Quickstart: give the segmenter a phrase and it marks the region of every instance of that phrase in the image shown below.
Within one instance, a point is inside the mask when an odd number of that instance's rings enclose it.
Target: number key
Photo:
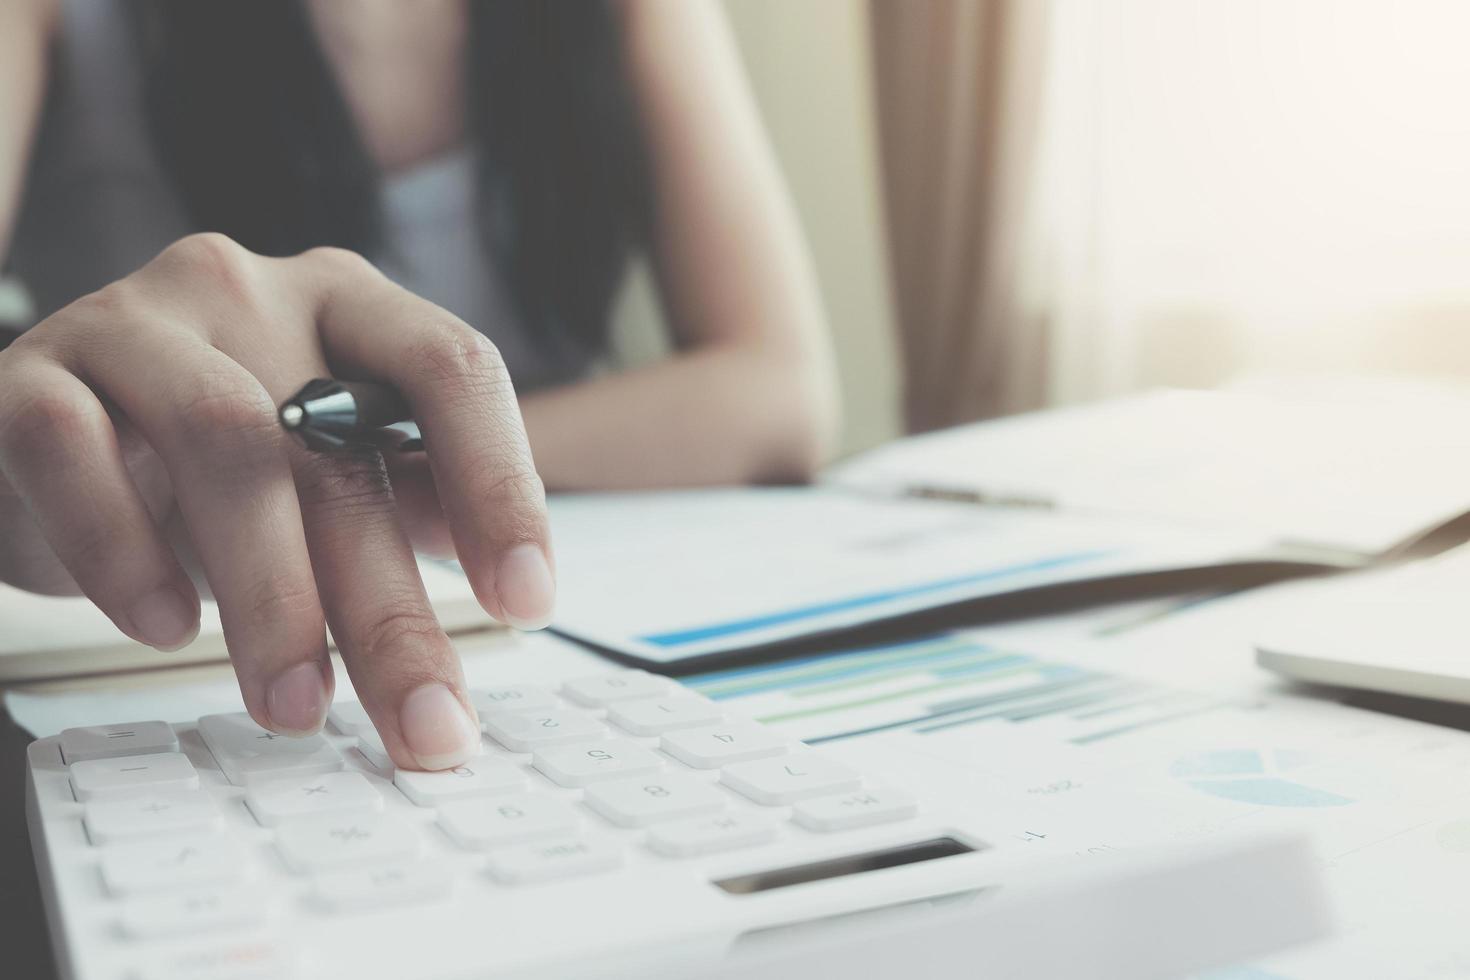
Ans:
[[[559,785],[571,787],[583,787],[593,782],[659,771],[661,767],[660,758],[652,752],[626,740],[610,740],[598,742],[554,747],[538,750],[533,757],[533,765]]]
[[[530,752],[541,747],[595,739],[605,733],[605,727],[594,718],[580,711],[568,710],[550,710],[525,713],[498,713],[486,715],[482,720],[484,730],[505,747],[516,752]]]
[[[500,711],[536,711],[557,708],[557,699],[549,689],[533,685],[507,685],[495,688],[470,690],[470,698],[478,712],[485,713]]]
[[[770,805],[782,805],[813,797],[856,790],[861,782],[858,774],[844,765],[811,753],[792,755],[735,764],[722,769],[721,781],[755,802]]]
[[[519,794],[501,797],[485,797],[443,804],[439,811],[439,824],[462,848],[478,850],[545,837],[569,834],[577,830],[581,821],[576,811],[568,804],[547,794]]]
[[[580,704],[592,707],[600,707],[619,701],[663,695],[668,690],[669,682],[665,679],[642,671],[622,670],[569,680],[563,686],[563,693]]]
[[[726,807],[727,799],[720,791],[693,776],[677,773],[665,773],[644,777],[593,784],[586,789],[586,802],[596,811],[614,823],[630,827],[646,826],[658,822],[718,812]]]
[[[732,763],[780,755],[787,751],[787,741],[763,725],[747,722],[735,722],[727,724],[673,732],[663,736],[660,746],[663,750],[686,764],[696,768],[713,769]]]
[[[675,730],[703,726],[719,721],[723,714],[714,703],[704,698],[684,695],[678,696],[640,699],[614,703],[609,709],[609,720],[635,735],[654,736]]]
[[[527,779],[520,768],[500,760],[477,758],[451,770],[432,772],[397,770],[394,775],[394,783],[414,804],[424,807],[434,806],[446,801],[479,795],[513,792],[524,788]]]

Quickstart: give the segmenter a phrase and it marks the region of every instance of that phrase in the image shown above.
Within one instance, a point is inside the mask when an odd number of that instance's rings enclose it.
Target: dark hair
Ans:
[[[466,123],[478,160],[477,225],[535,342],[554,349],[569,343],[600,352],[606,345],[610,305],[631,252],[645,237],[648,209],[647,168],[613,14],[604,0],[470,0],[466,60]],[[150,129],[159,155],[198,229],[223,232],[257,253],[286,256],[317,245],[334,245],[379,257],[383,244],[378,192],[380,173],[367,152],[300,0],[155,0],[139,6]]]

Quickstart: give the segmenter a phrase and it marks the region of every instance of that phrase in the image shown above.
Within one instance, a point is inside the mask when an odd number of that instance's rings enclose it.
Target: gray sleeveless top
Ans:
[[[121,0],[62,0],[62,21],[53,61],[51,85],[11,252],[11,268],[27,287],[42,318],[75,299],[134,271],[172,242],[194,231],[151,146],[144,117],[141,67]],[[382,192],[387,249],[378,266],[403,286],[453,312],[491,338],[501,350],[519,391],[577,379],[591,369],[593,357],[561,350],[551,354],[534,345],[511,310],[493,262],[480,241],[474,210],[475,177],[471,152],[461,149],[385,179]]]

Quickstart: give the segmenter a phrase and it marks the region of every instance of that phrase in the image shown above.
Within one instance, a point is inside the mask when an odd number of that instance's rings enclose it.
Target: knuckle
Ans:
[[[248,591],[246,609],[253,624],[259,626],[274,626],[284,622],[289,623],[301,617],[319,615],[320,605],[315,587],[311,582],[285,573],[265,577],[254,584]]]
[[[161,254],[160,259],[170,263],[176,263],[188,271],[191,275],[204,278],[238,296],[249,292],[253,284],[253,254],[225,235],[213,231],[188,235],[172,244]]]
[[[226,448],[232,453],[261,448],[275,448],[280,440],[274,405],[264,388],[252,379],[227,376],[201,377],[178,396],[174,409],[181,435],[190,443],[201,444],[229,443]]]
[[[0,456],[29,463],[41,462],[58,454],[74,454],[78,445],[95,431],[100,405],[88,406],[85,400],[58,393],[40,391],[17,398],[12,408],[0,409]]]
[[[463,324],[451,322],[427,328],[410,344],[407,354],[408,365],[423,380],[437,384],[482,390],[493,390],[511,384],[500,351],[487,337]]]
[[[89,329],[104,329],[144,321],[146,317],[141,316],[140,303],[136,287],[126,280],[118,280],[77,299],[66,308],[67,318],[86,324]]]
[[[396,664],[405,671],[413,670],[417,657],[424,652],[426,641],[433,644],[448,643],[447,638],[434,615],[422,604],[407,597],[401,597],[380,603],[373,612],[355,632],[357,651],[375,660]]]
[[[538,473],[518,460],[501,453],[484,453],[468,461],[469,475],[476,492],[495,499],[502,506],[510,506],[514,513],[536,513],[544,503],[544,485]]]
[[[380,274],[377,268],[367,259],[357,252],[344,248],[332,246],[318,246],[303,252],[298,258],[306,261],[335,277],[349,278],[376,277]]]
[[[65,540],[60,543],[60,549],[66,553],[60,556],[73,568],[90,569],[107,569],[111,561],[123,549],[125,537],[118,529],[100,521],[86,521],[68,530]]]
[[[339,519],[380,514],[393,509],[393,496],[388,472],[380,454],[364,452],[338,456],[317,456],[302,460],[297,470],[298,491],[304,501],[317,510],[326,510]]]

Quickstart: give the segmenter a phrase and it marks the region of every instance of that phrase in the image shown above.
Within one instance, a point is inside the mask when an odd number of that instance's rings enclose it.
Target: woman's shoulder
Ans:
[[[48,42],[60,28],[62,8],[62,0],[6,0],[0,7],[0,34],[11,40],[23,43],[29,40]]]

